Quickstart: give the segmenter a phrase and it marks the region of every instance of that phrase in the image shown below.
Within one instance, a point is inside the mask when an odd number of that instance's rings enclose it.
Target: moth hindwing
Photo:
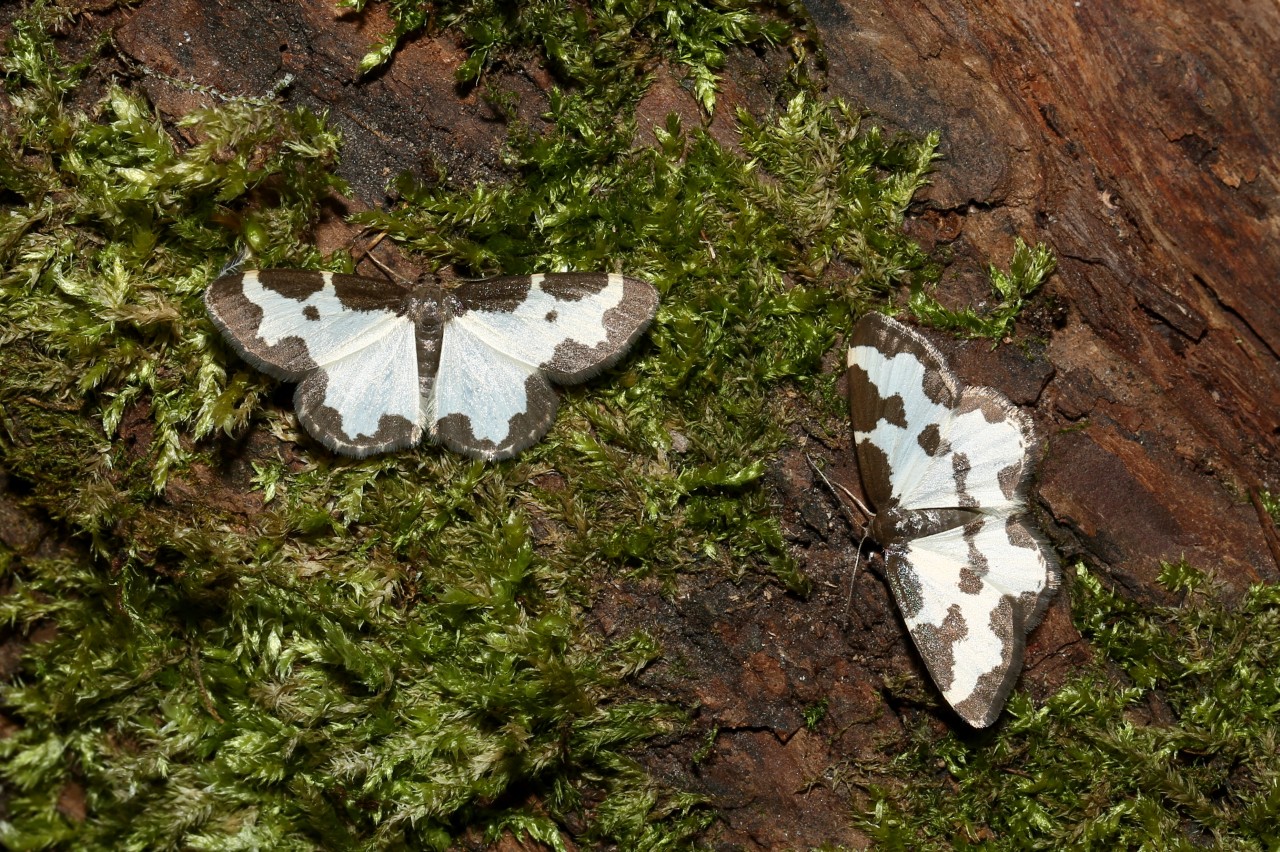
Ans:
[[[917,649],[943,696],[962,718],[975,727],[989,726],[997,717],[1020,672],[1026,635],[1040,620],[1059,582],[1058,560],[1027,518],[1026,493],[1035,438],[1030,420],[1000,392],[987,387],[964,387],[935,347],[915,331],[881,314],[868,314],[854,328],[848,353],[848,386],[856,456],[865,491],[874,511],[869,533],[883,550],[889,583]]]
[[[416,445],[425,434],[456,451],[488,460],[514,456],[544,435],[553,421],[559,400],[549,382],[579,383],[617,362],[654,319],[659,297],[648,282],[616,274],[555,274],[506,277],[467,282],[447,291],[432,283],[410,288],[368,277],[297,270],[266,270],[231,273],[212,282],[204,296],[210,317],[238,353],[253,366],[277,378],[298,383],[294,401],[299,420],[316,439],[337,452],[358,457]]]

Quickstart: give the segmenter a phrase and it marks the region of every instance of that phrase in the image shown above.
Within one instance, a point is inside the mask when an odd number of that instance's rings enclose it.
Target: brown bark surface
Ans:
[[[808,5],[827,56],[830,92],[866,106],[892,128],[942,131],[944,158],[909,227],[926,246],[948,246],[955,256],[937,296],[953,306],[987,299],[986,262],[1007,263],[1015,235],[1052,245],[1060,264],[1044,295],[1061,308],[1056,321],[1038,322],[1049,343],[1039,353],[933,337],[969,382],[998,386],[1031,412],[1047,442],[1037,486],[1040,515],[1064,558],[1082,557],[1133,596],[1162,596],[1153,582],[1161,561],[1185,557],[1235,588],[1280,575],[1250,494],[1280,481],[1280,194],[1280,92],[1271,68],[1280,52],[1280,7],[1266,2],[1214,1],[1035,4],[954,0],[811,0]],[[910,721],[938,704],[882,577],[860,570],[847,608],[853,543],[830,495],[815,480],[805,453],[826,461],[834,479],[856,489],[857,473],[847,449],[809,437],[800,411],[794,445],[775,462],[771,479],[789,537],[816,591],[803,601],[771,585],[750,586],[690,575],[674,597],[628,583],[600,589],[592,619],[609,636],[644,627],[661,640],[665,659],[640,677],[646,694],[698,708],[693,730],[656,745],[645,761],[671,783],[707,793],[727,816],[714,842],[758,850],[863,841],[847,822],[861,785],[904,746]],[[356,83],[357,60],[390,25],[375,5],[367,14],[335,19],[331,0],[292,3],[150,0],[122,16],[116,43],[136,65],[235,94],[263,94],[287,72],[296,76],[287,98],[330,113],[345,134],[344,171],[360,204],[381,205],[388,176],[442,162],[460,180],[497,177],[505,127],[475,94],[457,90],[452,74],[465,55],[450,37],[419,37],[403,47],[384,74]],[[1063,593],[1029,641],[1023,688],[1038,698],[1052,692],[1086,656]],[[743,52],[730,58],[713,131],[726,138],[737,105],[761,113],[775,101],[768,85],[782,73],[781,56]],[[695,103],[673,77],[660,76],[637,118],[642,138],[672,110],[699,121]],[[146,75],[139,80],[165,115],[175,118],[207,102],[208,95]],[[536,122],[550,81],[540,68],[501,81],[520,94],[519,113]],[[28,548],[29,523],[0,505],[4,540]],[[822,736],[805,728],[804,710],[826,699]],[[719,732],[706,759],[691,759],[713,729]],[[938,732],[960,722],[937,715]]]
[[[826,44],[833,88],[910,129],[943,128],[945,161],[925,199],[938,234],[975,259],[1006,255],[1013,232],[1049,242],[1061,263],[1049,290],[1069,311],[1046,354],[1056,373],[1039,402],[1040,421],[1052,437],[1041,476],[1040,497],[1078,546],[1134,589],[1149,589],[1159,560],[1186,559],[1216,569],[1233,585],[1277,574],[1248,494],[1275,480],[1280,432],[1280,238],[1276,142],[1280,137],[1280,91],[1269,69],[1280,45],[1280,8],[1264,3],[1001,4],[953,2],[851,4],[819,0],[808,4]]]

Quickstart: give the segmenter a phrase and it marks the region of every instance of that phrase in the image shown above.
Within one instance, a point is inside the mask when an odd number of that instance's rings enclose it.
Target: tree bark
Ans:
[[[942,131],[944,156],[908,227],[927,246],[954,254],[937,296],[952,306],[989,298],[986,263],[1007,264],[1015,236],[1050,244],[1060,263],[1043,296],[1063,309],[1024,318],[1026,330],[1046,339],[1039,356],[931,335],[969,382],[999,387],[1033,413],[1046,445],[1036,491],[1054,543],[1068,561],[1079,557],[1137,597],[1163,598],[1155,579],[1161,561],[1185,558],[1238,590],[1251,582],[1280,580],[1274,528],[1256,507],[1259,490],[1280,487],[1280,154],[1280,93],[1271,70],[1280,50],[1280,6],[1237,0],[1034,4],[956,0],[810,0],[814,32],[825,50],[829,92],[870,108],[879,122],[913,132]],[[804,454],[824,455],[836,480],[857,487],[849,448],[804,447],[799,433],[772,476],[788,534],[818,591],[803,601],[769,588],[744,589],[717,578],[685,577],[675,597],[631,582],[601,590],[591,619],[606,635],[646,628],[662,641],[666,662],[643,674],[638,688],[699,710],[692,733],[656,745],[645,761],[661,778],[710,794],[725,816],[718,843],[758,849],[864,842],[847,821],[849,789],[828,780],[831,766],[880,762],[906,743],[905,724],[875,685],[894,678],[925,678],[883,579],[863,573],[855,579],[855,606],[846,606],[852,545]],[[405,45],[382,74],[356,84],[358,59],[390,25],[379,6],[334,22],[332,0],[291,3],[151,0],[122,15],[116,43],[134,65],[236,94],[261,94],[292,72],[291,102],[329,111],[347,137],[343,166],[357,205],[380,206],[389,175],[439,162],[461,180],[500,179],[504,125],[474,92],[459,91],[452,80],[465,54],[451,37],[420,37]],[[1068,595],[1062,593],[1029,643],[1023,687],[1041,697],[1053,691],[1088,654],[1071,623]],[[729,141],[736,106],[761,113],[776,101],[769,85],[784,74],[785,56],[742,52],[730,56],[711,133]],[[696,104],[673,76],[661,74],[637,115],[641,141],[673,110],[690,123],[701,119]],[[503,78],[523,119],[537,122],[551,81],[537,67]],[[210,103],[208,94],[145,75],[139,81],[167,118]],[[0,499],[2,538],[19,553],[29,548],[31,519]],[[822,700],[837,737],[816,737],[805,727],[805,710]],[[714,758],[698,765],[690,756],[716,730]],[[339,228],[317,234],[322,250],[336,248],[347,234]]]
[[[827,51],[831,89],[914,131],[941,128],[945,158],[925,198],[922,232],[954,247],[959,258],[1007,258],[1013,234],[1049,243],[1061,261],[1047,292],[1068,309],[1066,324],[1053,334],[1046,354],[1056,373],[1037,402],[1038,418],[1050,438],[1038,491],[1061,529],[1060,541],[1107,568],[1130,589],[1150,590],[1160,561],[1184,557],[1235,586],[1277,577],[1277,566],[1250,495],[1277,482],[1280,435],[1280,238],[1279,90],[1269,70],[1280,45],[1280,9],[1270,3],[1119,3],[1019,4],[962,2],[860,3],[814,0],[808,4]],[[980,371],[975,380],[1001,384]]]

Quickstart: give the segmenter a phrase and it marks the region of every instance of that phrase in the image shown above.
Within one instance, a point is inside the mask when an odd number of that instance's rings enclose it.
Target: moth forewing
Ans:
[[[364,343],[392,331],[398,317],[404,294],[398,291],[381,294],[369,286],[371,280],[356,276],[295,270],[246,271],[218,278],[206,291],[206,307],[215,324],[243,357],[257,368],[284,380],[298,381],[317,366],[350,354]]]
[[[456,291],[464,308],[456,317],[473,335],[513,358],[540,368],[559,384],[573,384],[584,380],[615,364],[652,322],[657,306],[657,292],[649,283],[617,274],[589,274],[563,273],[465,283]],[[514,299],[512,290],[515,280],[523,284],[522,298]]]
[[[1026,632],[1037,623],[1059,581],[1057,560],[1025,518],[1025,491],[1035,441],[1030,420],[1001,393],[990,388],[964,388],[936,348],[916,332],[883,315],[869,314],[855,326],[848,355],[848,386],[856,454],[865,490],[877,515],[871,526],[884,550],[890,584],[916,647],[944,697],[968,723],[981,728],[995,721],[1020,670]]]

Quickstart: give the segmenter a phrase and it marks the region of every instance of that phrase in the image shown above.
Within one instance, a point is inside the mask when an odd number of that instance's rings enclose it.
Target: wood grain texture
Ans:
[[[143,67],[229,95],[264,96],[288,74],[294,79],[284,93],[287,104],[326,112],[345,140],[339,173],[353,185],[360,202],[374,205],[384,199],[387,182],[402,171],[444,169],[461,180],[496,179],[501,172],[498,157],[507,129],[475,91],[459,91],[453,74],[467,56],[451,36],[414,39],[386,68],[364,79],[356,77],[361,57],[394,27],[381,4],[370,4],[364,12],[336,15],[336,5],[328,0],[282,3],[259,0],[213,3],[202,0],[150,0],[132,12],[115,33],[123,53]],[[164,115],[175,117],[212,102],[206,94],[177,87],[154,75],[140,81]],[[503,84],[517,91],[530,112],[520,117],[537,122],[543,100],[530,77],[511,75]]]
[[[1038,409],[1050,432],[1074,424],[1082,431],[1051,443],[1039,491],[1068,538],[1135,588],[1150,587],[1160,559],[1186,558],[1221,571],[1235,585],[1278,574],[1247,494],[1261,485],[1280,483],[1280,289],[1276,286],[1280,260],[1280,95],[1274,75],[1263,73],[1280,51],[1280,7],[1255,3],[990,4],[955,0],[910,4],[816,0],[808,4],[828,52],[831,89],[915,130],[942,129],[945,158],[925,199],[936,240],[957,250],[960,279],[984,257],[1008,257],[1013,234],[1050,243],[1061,263],[1048,291],[1069,310],[1066,326],[1053,334],[1046,356],[1056,369]],[[966,298],[981,295],[985,283],[943,280]],[[978,368],[975,380],[1001,383]]]

